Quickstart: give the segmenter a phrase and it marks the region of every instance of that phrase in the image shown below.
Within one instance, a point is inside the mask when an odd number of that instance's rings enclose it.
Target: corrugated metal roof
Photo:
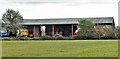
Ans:
[[[78,20],[89,20],[94,23],[114,23],[114,18],[112,17],[98,17],[94,18],[58,18],[54,19],[56,18],[52,19],[24,19],[23,23],[21,24],[26,25],[43,25],[56,24],[78,24]]]

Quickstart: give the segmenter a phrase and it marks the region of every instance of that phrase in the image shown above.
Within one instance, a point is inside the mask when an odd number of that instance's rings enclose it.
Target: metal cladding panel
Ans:
[[[114,21],[113,17],[100,17],[98,18],[65,18],[51,19],[24,19],[23,23],[21,24],[26,25],[44,25],[57,24],[78,24],[78,21],[81,20],[88,20],[94,23],[114,23]]]

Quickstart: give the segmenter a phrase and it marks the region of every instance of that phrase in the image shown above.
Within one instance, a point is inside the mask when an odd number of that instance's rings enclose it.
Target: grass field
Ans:
[[[42,40],[44,41],[40,40],[41,41],[37,40],[39,41],[3,41],[2,44],[2,56],[5,57],[117,57],[118,55],[118,41],[116,40]]]

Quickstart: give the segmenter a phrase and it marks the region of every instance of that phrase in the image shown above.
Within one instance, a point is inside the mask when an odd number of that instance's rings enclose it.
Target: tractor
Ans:
[[[29,35],[28,29],[26,29],[22,28],[22,29],[17,30],[17,37],[28,37]]]

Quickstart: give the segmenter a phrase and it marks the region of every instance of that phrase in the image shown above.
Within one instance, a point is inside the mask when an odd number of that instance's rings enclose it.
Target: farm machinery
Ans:
[[[28,37],[29,36],[29,32],[28,29],[25,29],[24,28],[17,30],[17,31],[16,35],[17,33],[17,37]]]

